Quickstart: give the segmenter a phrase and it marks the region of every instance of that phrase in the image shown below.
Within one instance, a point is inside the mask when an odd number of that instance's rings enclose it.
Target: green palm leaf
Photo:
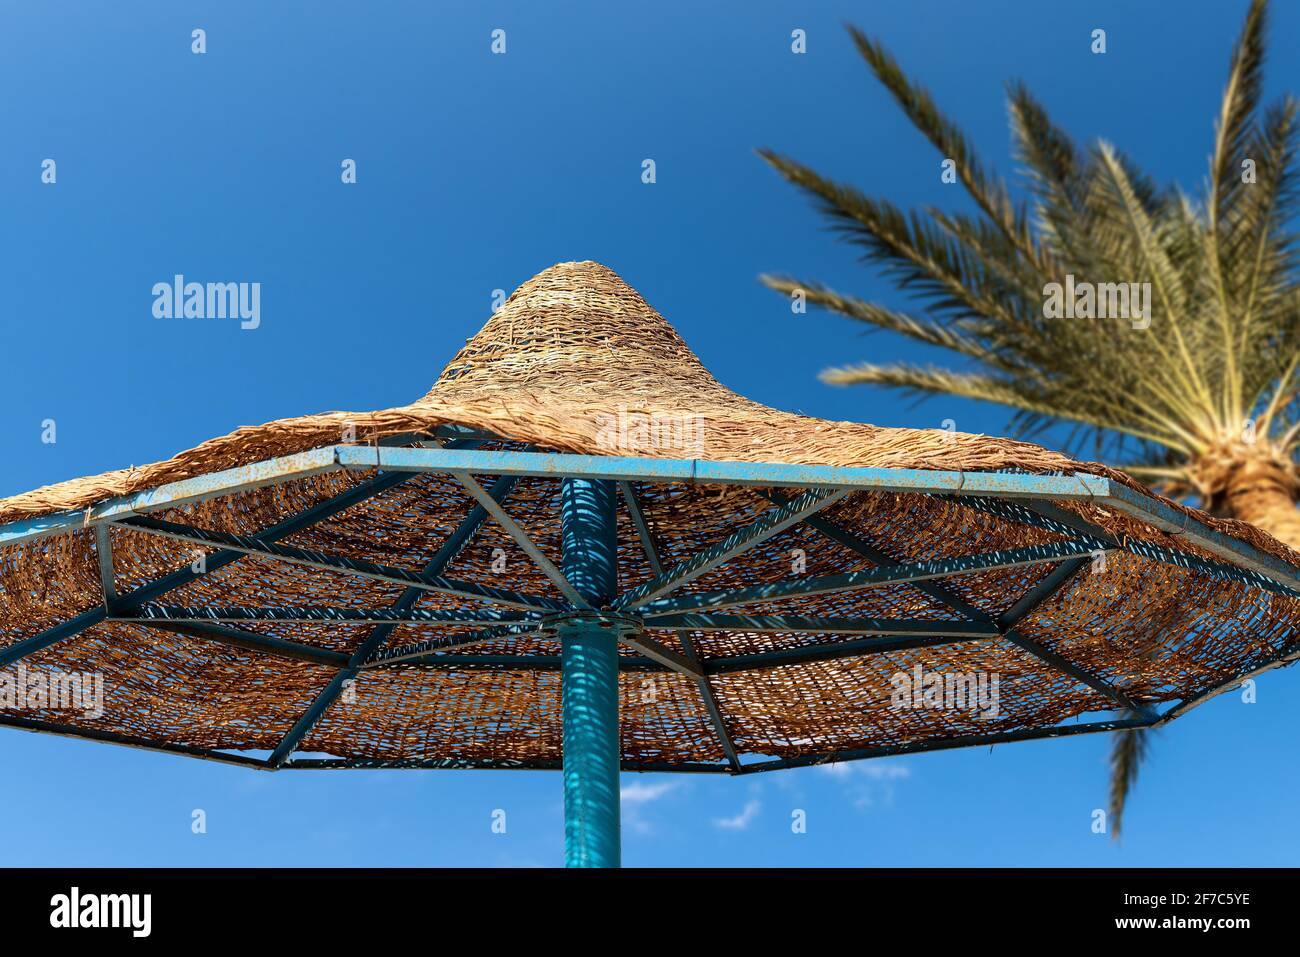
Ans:
[[[834,231],[920,304],[920,311],[895,309],[800,278],[764,275],[762,282],[787,297],[801,291],[807,302],[827,312],[949,352],[962,360],[960,368],[872,362],[852,363],[822,373],[829,384],[881,386],[917,396],[944,395],[1000,404],[1012,410],[1011,428],[1024,436],[1061,423],[1070,430],[1068,444],[1086,443],[1163,489],[1271,529],[1284,528],[1300,493],[1300,473],[1292,458],[1300,447],[1300,247],[1294,228],[1298,205],[1297,152],[1300,106],[1289,97],[1270,107],[1261,105],[1267,0],[1251,0],[1217,115],[1207,183],[1199,197],[1157,181],[1115,147],[1103,142],[1080,147],[1021,82],[1007,86],[1009,122],[1025,198],[1019,198],[981,159],[968,137],[878,41],[850,27],[856,51],[920,133],[954,168],[976,211],[974,215],[939,209],[906,210],[772,150],[759,150],[763,160],[814,201]],[[1115,325],[1099,335],[1098,320],[1048,319],[1047,293],[1075,280],[1095,284],[1150,284],[1150,326],[1144,330]],[[1114,833],[1118,833],[1148,740],[1141,731],[1116,737],[1111,798]],[[1275,493],[1234,498],[1235,476],[1244,461],[1270,472]]]

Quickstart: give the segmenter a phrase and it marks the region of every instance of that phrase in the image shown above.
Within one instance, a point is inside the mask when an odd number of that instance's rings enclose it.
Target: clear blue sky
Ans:
[[[489,313],[490,299],[558,260],[597,259],[616,270],[674,323],[723,383],[764,403],[817,415],[932,428],[950,417],[965,431],[1003,433],[1006,411],[943,399],[917,405],[881,391],[833,389],[816,381],[819,368],[856,359],[927,358],[915,347],[820,314],[799,318],[754,279],[760,271],[790,271],[893,302],[890,286],[826,233],[806,202],[753,155],[770,145],[901,204],[960,202],[938,179],[938,160],[868,76],[841,27],[849,19],[880,38],[965,126],[988,160],[1009,173],[1003,81],[1019,75],[1079,139],[1110,138],[1164,180],[1201,184],[1230,48],[1245,0],[1060,3],[1002,0],[889,3],[535,3],[139,2],[131,4],[44,2],[0,9],[0,204],[0,279],[6,296],[0,326],[0,494],[161,458],[240,425],[320,410],[385,408],[415,399]],[[1107,742],[1103,737],[1014,745],[746,779],[626,778],[625,861],[631,865],[1014,865],[1296,864],[1300,857],[1296,723],[1300,676],[1286,670],[1260,680],[1258,704],[1216,699],[1162,733],[1136,792],[1122,845],[1090,832],[1090,811],[1105,804]],[[0,864],[281,865],[554,864],[562,858],[560,779],[552,773],[374,772],[267,774],[0,729]],[[154,320],[150,288],[173,276],[262,282],[262,327]],[[1300,90],[1300,5],[1275,3],[1268,89]],[[1088,52],[1092,28],[1107,29],[1109,53]],[[358,184],[340,184],[342,159],[358,161]],[[790,53],[791,29],[807,30],[808,54]],[[507,55],[489,53],[492,29],[507,30]],[[808,811],[808,834],[790,833],[792,809]],[[40,162],[57,160],[57,185],[40,184]],[[207,30],[207,54],[191,54],[191,29]],[[640,183],[642,159],[656,159],[658,184]],[[58,421],[58,444],[39,442],[45,418]],[[207,811],[208,834],[190,834],[194,808]],[[507,834],[491,833],[493,810],[507,810]]]

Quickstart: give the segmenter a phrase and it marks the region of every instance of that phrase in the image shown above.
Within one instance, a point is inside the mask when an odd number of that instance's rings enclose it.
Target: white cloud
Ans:
[[[825,774],[842,779],[851,776],[854,772],[854,766],[849,763],[838,762],[834,763],[818,765],[816,766],[819,771]]]
[[[622,786],[620,790],[620,799],[622,804],[648,804],[660,798],[678,787],[678,782],[672,781],[665,781],[653,783],[645,783],[639,782]]]
[[[878,806],[889,806],[893,804],[896,783],[911,778],[911,770],[907,765],[883,760],[868,760],[862,761],[818,765],[817,769],[843,783],[845,796],[858,811],[865,811]]]
[[[875,781],[893,781],[906,779],[911,776],[910,768],[905,765],[878,760],[865,760],[867,761],[840,762],[816,765],[818,771],[841,780],[847,779],[856,775]]]
[[[620,800],[622,811],[622,826],[634,834],[645,835],[652,833],[654,829],[652,823],[643,816],[643,811],[664,796],[679,788],[681,781],[666,780],[668,781],[644,782],[640,781],[623,785],[620,789]]]
[[[761,806],[760,802],[756,799],[748,802],[745,806],[737,815],[727,818],[715,818],[713,823],[718,827],[733,830],[745,830],[757,815]]]
[[[910,777],[910,768],[904,765],[884,763],[873,761],[861,764],[861,772],[873,780],[883,781],[902,780]]]

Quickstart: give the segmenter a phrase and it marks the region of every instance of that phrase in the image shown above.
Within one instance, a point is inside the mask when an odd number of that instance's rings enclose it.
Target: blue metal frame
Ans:
[[[1087,543],[1069,541],[1009,550],[899,564],[889,564],[846,574],[798,579],[714,592],[702,592],[651,602],[640,610],[647,618],[684,612],[710,612],[738,605],[831,593],[841,593],[898,584],[904,584],[974,572],[1047,563],[1091,555],[1094,549]]]
[[[1047,728],[966,736],[889,746],[842,750],[818,756],[803,756],[752,763],[744,766],[742,773],[758,773],[884,757],[963,748],[990,746],[1006,743],[1145,728],[1155,723],[1152,719],[1138,718],[1063,725]]]
[[[652,575],[657,577],[664,573],[653,535],[644,516],[643,511],[635,490],[630,482],[623,481],[618,483],[630,519],[637,534]]]
[[[265,760],[260,758],[179,744],[156,741],[149,739],[91,728],[79,727],[12,715],[0,712],[0,727],[100,743],[112,744],[159,753],[176,755],[261,770],[269,770],[270,766]]]
[[[403,448],[339,445],[324,447],[165,485],[145,492],[111,499],[84,511],[66,512],[0,525],[0,547],[46,535],[65,533],[92,525],[339,469],[585,478],[715,485],[745,485],[772,488],[839,488],[980,498],[1090,501],[1126,512],[1156,527],[1179,534],[1234,564],[1290,586],[1300,584],[1298,569],[1243,542],[1217,532],[1195,518],[1113,480],[1089,474],[1041,475],[1012,472],[955,472],[935,470],[882,469],[576,455],[561,453],[509,452],[459,448]],[[441,434],[472,436],[479,442],[493,438],[478,430],[449,431],[440,426]]]
[[[621,671],[660,672],[682,672],[698,681],[713,676],[743,671],[755,671],[814,661],[866,656],[872,654],[987,640],[999,634],[973,630],[967,635],[939,635],[919,632],[833,642],[748,654],[688,658],[688,664],[670,663],[645,655],[619,655],[618,666]],[[495,670],[560,671],[560,658],[556,656],[455,653],[456,649],[501,637],[480,635],[459,639],[442,639],[435,643],[422,643],[422,649],[390,658],[373,657],[363,668],[400,666],[439,669],[477,668]]]
[[[333,516],[374,495],[380,494],[409,480],[413,475],[391,471],[362,482],[357,486],[286,519],[258,533],[253,538],[259,542],[272,543],[297,531]],[[188,565],[153,582],[140,586],[126,595],[117,597],[113,604],[114,611],[124,612],[189,583],[204,574],[209,574],[244,558],[246,553],[223,550],[207,557],[203,572],[198,572]],[[92,609],[36,635],[0,649],[0,667],[4,667],[77,634],[106,620],[109,610],[107,605]],[[233,470],[243,475],[245,470]]]
[[[1092,551],[1122,549],[1145,558],[1287,597],[1300,597],[1300,571],[1153,498],[1104,477],[849,468],[486,451],[476,449],[333,446],[179,482],[79,511],[0,525],[0,546],[93,527],[105,604],[0,651],[0,668],[111,618],[339,670],[267,760],[2,715],[0,726],[94,740],[258,768],[471,767],[555,769],[558,761],[292,759],[293,751],[334,701],[347,679],[374,667],[560,669],[577,726],[569,740],[595,728],[605,735],[575,748],[584,779],[614,780],[602,804],[583,792],[603,814],[617,791],[617,770],[748,774],[818,763],[1155,726],[1240,683],[1240,678],[1199,691],[1159,715],[1106,678],[1089,673],[1015,628],[1085,568]],[[738,672],[975,640],[1007,640],[1137,716],[1124,720],[1068,725],[743,763],[726,727],[710,678]],[[197,577],[186,567],[120,596],[116,594],[108,529],[111,523],[212,548],[208,572],[252,555],[406,585],[406,591],[390,609],[191,609],[154,605],[154,600]],[[455,476],[479,501],[421,574],[278,544],[278,540],[426,471]],[[934,495],[1067,537],[1066,541],[1025,549],[902,565],[862,537],[814,513],[852,489]],[[726,756],[726,763],[619,762],[617,750],[617,674],[619,670],[676,671],[696,680]],[[777,505],[753,525],[665,571],[631,482],[752,486]],[[798,521],[871,560],[878,567],[845,575],[671,598],[668,593]],[[252,536],[231,536],[147,518],[146,513],[276,483],[339,470],[380,472],[352,489]],[[958,621],[862,622],[774,615],[718,615],[720,608],[806,594],[898,583],[910,585],[961,617]],[[520,475],[564,479],[563,487],[601,497],[600,520],[566,539],[564,569],[557,569],[499,505]],[[499,520],[559,586],[566,600],[544,599],[441,577],[443,570],[489,516]],[[591,558],[579,546],[611,523],[617,482],[653,577],[620,597],[593,585]],[[1006,612],[995,616],[971,605],[932,579],[1036,562],[1054,563],[1053,570]],[[691,635],[709,629],[874,636],[750,655],[700,657]],[[376,622],[365,641],[349,656],[221,623],[293,620]],[[1052,501],[1088,502],[1122,512],[1188,540],[1223,560],[1216,561],[1147,541],[1121,540]],[[561,635],[560,657],[462,653],[457,649],[531,632]],[[386,650],[395,627],[421,623],[492,623],[490,627]],[[432,612],[414,608],[420,596],[434,590],[517,609]],[[626,626],[626,613],[634,609],[644,629],[679,633],[684,655]],[[471,446],[495,438],[482,431],[440,427],[437,434]],[[1300,649],[1280,649],[1256,659],[1257,671],[1300,660]],[[570,532],[581,509],[571,500],[562,519]],[[488,493],[474,476],[501,476]],[[772,489],[808,489],[791,501]],[[638,652],[618,655],[614,639]]]
[[[349,659],[347,654],[261,634],[220,624],[193,621],[180,623],[171,621],[141,620],[136,623],[155,629],[213,641],[227,646],[283,658],[336,667],[345,667]]]
[[[913,581],[927,596],[972,621],[994,624],[1003,638],[1034,657],[1069,676],[1142,719],[1149,720],[1153,716],[1150,708],[1135,701],[1112,683],[1085,670],[1015,630],[1015,625],[1045,603],[1072,579],[1083,566],[1090,564],[1091,547],[1081,555],[1063,561],[1005,613],[996,619],[937,584]],[[1032,523],[1039,518],[1053,525],[1050,529],[1059,533],[1083,535],[1082,546],[1099,544],[1096,534],[1100,530],[1086,523],[1075,523],[1069,513],[1048,505],[1046,514],[1028,511],[1044,503],[999,502],[975,498],[958,501],[1013,520]],[[820,519],[816,527],[834,540],[877,562],[891,561],[888,555],[875,546]],[[781,500],[778,492],[770,497]]]
[[[839,488],[908,493],[981,495],[1093,500],[1108,495],[1112,484],[1107,478],[1085,474],[1043,475],[1006,472],[978,472],[796,465],[785,463],[722,462],[697,459],[645,458],[557,453],[440,450],[413,448],[369,448],[337,446],[337,462],[342,468],[529,476],[557,478],[571,477],[664,483],[758,486],[768,488]]]
[[[110,535],[110,529],[108,525],[97,525],[95,529],[95,548],[99,570],[105,609],[110,610],[117,597],[114,568]]]
[[[589,607],[579,591],[575,589],[565,576],[536,545],[500,504],[496,502],[468,471],[451,473],[510,536],[556,586],[573,607]],[[565,607],[557,602],[555,607]]]
[[[346,664],[316,698],[307,711],[281,741],[268,760],[269,766],[278,767],[284,763],[342,692],[347,681],[355,679],[363,664],[387,643],[396,625],[384,622],[376,627],[353,653]],[[448,539],[424,568],[423,576],[437,577],[464,548],[487,517],[487,511],[480,505],[473,507]],[[407,587],[389,609],[397,614],[409,612],[424,593],[424,589],[412,585]],[[496,500],[504,500],[513,489],[516,479],[503,476],[493,487],[489,494]]]
[[[1214,561],[1182,551],[1169,549],[1150,541],[1114,537],[1100,527],[1046,501],[1009,502],[978,498],[956,499],[964,506],[1033,527],[1071,536],[1081,542],[1091,542],[1095,551],[1126,551],[1149,560],[1191,569],[1218,580],[1233,582],[1299,599],[1300,589],[1278,579],[1274,573],[1260,570],[1265,564],[1262,559],[1270,556],[1258,556],[1242,564]],[[1279,568],[1287,568],[1283,563],[1273,559]]]
[[[167,484],[148,491],[113,498],[87,509],[0,524],[0,547],[52,534],[63,534],[105,521],[113,521],[273,484],[340,470],[487,474],[560,478],[565,476],[615,480],[788,488],[839,488],[910,493],[1105,500],[1114,484],[1103,477],[1079,474],[1069,476],[838,467],[577,455],[562,453],[503,452],[461,448],[455,443],[443,448],[397,448],[345,445],[329,446]],[[464,431],[477,442],[489,438],[477,430]],[[1245,545],[1247,556],[1255,551]]]
[[[385,770],[404,769],[427,770],[467,770],[562,771],[562,760],[488,759],[444,758],[397,760],[354,760],[319,758],[294,759],[284,767],[295,770]],[[730,772],[726,765],[697,762],[674,763],[647,761],[623,761],[620,766],[620,771],[632,773],[686,773],[725,774]]]
[[[522,595],[508,590],[452,579],[439,575],[412,572],[396,567],[364,560],[334,555],[316,550],[261,542],[255,537],[195,528],[177,523],[141,516],[123,520],[120,524],[131,529],[208,548],[230,550],[320,570],[393,584],[406,585],[426,591],[495,602],[515,608],[561,610],[567,607],[564,603],[538,596]]]
[[[327,447],[264,461],[164,485],[141,493],[113,498],[84,511],[63,512],[0,525],[0,547],[55,534],[65,534],[90,525],[254,489],[267,485],[339,470],[336,447]]]
[[[445,650],[490,642],[505,638],[540,632],[543,623],[539,621],[510,625],[496,626],[462,635],[432,639],[395,647],[376,650],[360,668],[364,670],[407,663],[422,663],[424,659],[436,657],[436,653]]]
[[[972,621],[853,618],[819,618],[797,615],[731,615],[682,614],[645,618],[644,628],[684,632],[702,632],[721,631],[741,633],[781,634],[786,633],[811,634],[896,636],[917,635],[962,639],[973,638],[997,638],[1000,633],[996,627]]]
[[[741,765],[739,752],[735,745],[728,727],[716,692],[704,671],[704,666],[691,633],[684,632],[679,635],[687,665],[698,670],[697,687],[720,745],[731,769],[738,772]],[[652,575],[656,579],[664,573],[653,534],[644,516],[636,490],[630,482],[623,481],[619,485],[629,517],[637,534]],[[620,662],[622,668],[628,667]]]
[[[749,525],[658,576],[624,593],[614,601],[613,607],[622,610],[634,609],[656,601],[687,583],[776,535],[810,515],[843,498],[849,492],[843,489],[835,490],[812,489],[787,504],[774,508]]]
[[[182,606],[142,605],[131,615],[111,616],[109,620],[145,624],[156,621],[188,623],[219,622],[279,622],[312,623],[319,622],[401,624],[436,624],[449,625],[541,621],[541,613],[482,609],[451,610],[412,608],[396,609],[306,606],[264,607],[234,606]]]

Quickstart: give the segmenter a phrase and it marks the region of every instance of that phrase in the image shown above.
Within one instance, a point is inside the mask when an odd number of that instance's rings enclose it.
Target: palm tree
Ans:
[[[1015,410],[1011,426],[1023,436],[1064,421],[1072,426],[1069,445],[1089,440],[1098,457],[1107,456],[1168,494],[1195,500],[1215,514],[1246,520],[1300,550],[1300,470],[1296,463],[1300,434],[1300,279],[1291,219],[1296,207],[1296,101],[1289,97],[1266,109],[1260,107],[1267,0],[1253,0],[1231,59],[1203,196],[1194,199],[1175,186],[1160,187],[1108,142],[1081,149],[1019,82],[1008,86],[1010,124],[1028,195],[1018,200],[982,163],[959,128],[941,113],[926,90],[911,82],[882,45],[850,27],[851,38],[875,75],[950,167],[979,210],[974,216],[928,208],[906,212],[768,149],[759,154],[787,179],[815,198],[837,231],[926,307],[918,316],[787,276],[762,276],[767,286],[879,329],[890,330],[965,358],[964,368],[868,363],[823,372],[829,383],[884,385],[919,395],[938,394],[995,402]],[[1150,283],[1149,325],[1054,317],[1053,298],[1077,279],[1081,284]],[[1111,834],[1121,831],[1123,810],[1147,744],[1140,731],[1120,734],[1112,756]]]

